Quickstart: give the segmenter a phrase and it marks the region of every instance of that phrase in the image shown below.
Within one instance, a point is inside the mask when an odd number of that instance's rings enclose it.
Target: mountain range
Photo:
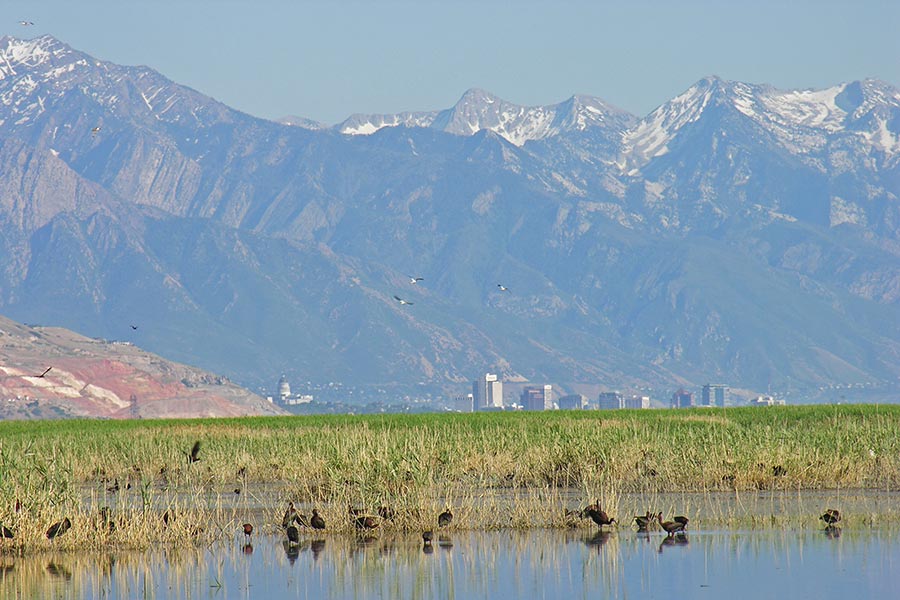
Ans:
[[[872,78],[818,90],[786,90],[708,77],[642,118],[585,95],[548,106],[520,107],[481,90],[470,90],[449,110],[389,115],[355,115],[332,127],[295,116],[275,122],[243,114],[151,70],[99,61],[48,35],[30,40],[0,38],[0,313],[15,320],[70,328],[93,337],[124,339],[130,322],[141,324],[135,344],[173,360],[193,364],[250,387],[272,386],[283,372],[290,380],[440,386],[463,393],[476,376],[490,370],[510,381],[550,382],[570,392],[587,383],[611,389],[652,389],[656,395],[713,381],[815,402],[848,385],[875,398],[896,399],[900,378],[900,90]]]

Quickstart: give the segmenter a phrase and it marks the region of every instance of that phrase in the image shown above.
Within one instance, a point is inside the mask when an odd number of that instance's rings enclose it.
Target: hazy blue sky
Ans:
[[[671,0],[515,2],[501,0],[392,2],[285,2],[209,0],[3,0],[0,10],[0,34],[27,37],[48,33],[99,59],[127,65],[142,64],[243,111],[265,118],[298,115],[333,124],[356,112],[379,113],[448,108],[469,88],[478,86],[512,102],[527,105],[557,103],[576,93],[594,95],[641,116],[707,75],[786,88],[817,88],[871,76],[900,85],[900,0],[690,1]],[[34,27],[20,27],[18,20],[35,21]]]

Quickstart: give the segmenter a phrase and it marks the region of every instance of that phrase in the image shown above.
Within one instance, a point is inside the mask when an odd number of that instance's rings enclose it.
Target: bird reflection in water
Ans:
[[[443,534],[438,536],[438,546],[443,550],[449,552],[453,548],[453,544],[452,539],[447,535]]]
[[[49,575],[63,579],[68,582],[72,580],[72,574],[70,570],[64,566],[57,564],[53,562],[49,562],[46,567],[46,570]]]
[[[835,539],[840,538],[841,534],[841,530],[840,526],[834,525],[828,525],[824,530],[825,535],[829,539]]]
[[[318,539],[310,541],[310,547],[314,560],[318,560],[319,556],[325,549],[326,544],[326,540],[322,539]]]
[[[282,543],[285,553],[290,565],[294,565],[300,553],[300,546],[289,541],[283,541]]]
[[[611,531],[599,531],[591,537],[584,538],[584,542],[586,546],[594,548],[598,550],[608,542],[611,536]]]
[[[678,534],[668,535],[662,540],[658,549],[658,553],[662,553],[665,548],[681,546],[687,546],[689,542],[686,534],[682,533],[676,533]]]
[[[246,543],[248,544],[243,545],[242,550],[243,554],[246,555],[250,555],[253,553],[254,549],[253,545],[250,543]]]

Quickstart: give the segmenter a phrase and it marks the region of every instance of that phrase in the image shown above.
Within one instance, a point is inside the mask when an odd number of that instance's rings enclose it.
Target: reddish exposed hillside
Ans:
[[[0,317],[0,418],[96,417],[101,418],[143,418],[233,416],[280,414],[281,410],[265,400],[219,377],[191,367],[167,361],[127,343],[89,339],[64,329],[25,326]]]

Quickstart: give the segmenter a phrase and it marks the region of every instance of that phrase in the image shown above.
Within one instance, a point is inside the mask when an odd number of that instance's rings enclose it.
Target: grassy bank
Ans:
[[[215,496],[241,491],[245,508],[262,506],[264,522],[278,523],[287,501],[320,508],[333,525],[329,529],[353,528],[346,516],[347,503],[374,511],[381,505],[393,507],[399,516],[390,526],[405,529],[426,528],[444,505],[451,504],[461,523],[476,527],[565,525],[563,511],[574,497],[601,501],[612,510],[644,512],[644,507],[617,506],[621,494],[654,495],[675,492],[866,489],[900,489],[900,407],[848,405],[726,409],[415,415],[291,417],[171,421],[61,421],[0,423],[0,523],[17,525],[24,539],[40,539],[48,524],[70,514],[79,516],[71,536],[60,538],[59,544],[104,543],[96,534],[99,506],[110,505],[120,522],[112,538],[144,543],[157,539],[187,540],[225,530],[240,516],[231,501],[226,508]],[[158,525],[161,511],[193,516],[165,529]],[[195,441],[201,441],[199,461],[191,463],[187,456]],[[24,508],[15,513],[17,498]]]

